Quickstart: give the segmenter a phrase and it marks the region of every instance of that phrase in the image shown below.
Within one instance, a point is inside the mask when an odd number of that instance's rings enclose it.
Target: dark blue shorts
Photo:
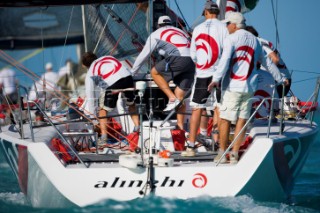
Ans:
[[[155,69],[162,75],[167,82],[173,80],[173,83],[181,89],[185,91],[188,91],[191,87],[193,83],[194,79],[195,71],[195,65],[191,58],[190,57],[174,56],[169,56],[168,58],[164,59],[157,64],[155,65]]]

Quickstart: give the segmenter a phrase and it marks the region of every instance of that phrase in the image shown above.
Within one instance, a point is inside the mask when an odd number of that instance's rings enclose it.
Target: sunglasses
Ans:
[[[226,26],[229,26],[227,25],[231,24],[230,20],[229,22],[226,22]]]

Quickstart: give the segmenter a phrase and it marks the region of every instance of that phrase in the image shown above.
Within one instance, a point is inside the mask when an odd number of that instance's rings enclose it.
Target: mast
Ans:
[[[155,191],[155,185],[154,168],[153,157],[152,155],[154,154],[152,150],[152,146],[154,145],[154,141],[153,132],[154,131],[153,126],[153,114],[152,99],[153,101],[152,94],[152,90],[150,87],[149,91],[150,93],[150,97],[149,101],[150,105],[149,122],[149,134],[150,138],[149,143],[149,154],[148,165],[147,170],[148,168],[147,174],[148,172],[147,181],[150,191],[150,193],[154,193]],[[149,0],[149,35],[152,33],[153,29],[153,0]],[[148,69],[151,70],[151,57],[149,57],[149,65]],[[139,131],[143,131],[143,128],[142,130]],[[144,145],[142,144],[141,144],[142,146]]]
[[[150,87],[149,91],[150,93],[149,106],[150,104],[149,122],[150,134],[149,151],[149,156],[151,157],[152,154],[151,149],[152,148],[151,145],[152,143],[150,142],[154,141],[154,138],[151,136],[153,135],[151,131],[152,131],[153,125],[153,116],[152,95],[152,90]],[[148,32],[149,30],[149,36],[152,33],[153,29],[153,0],[149,0],[149,17],[150,17],[148,21],[149,21],[149,27]],[[151,57],[149,57],[148,70],[152,70],[151,69],[152,60]]]
[[[85,10],[84,5],[81,6],[82,18],[83,28],[84,44],[85,52],[89,51],[88,50],[87,35],[86,23],[85,14]]]
[[[220,10],[220,15],[219,13],[218,19],[221,20],[225,19],[226,4],[226,0],[217,0],[216,2]]]

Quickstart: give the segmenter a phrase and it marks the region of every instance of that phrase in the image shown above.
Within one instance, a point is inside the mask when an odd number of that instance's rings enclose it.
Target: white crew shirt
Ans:
[[[157,50],[159,54],[166,58],[170,56],[190,56],[190,39],[189,35],[180,29],[172,26],[164,26],[151,33],[146,42],[143,49],[137,58],[135,62],[131,71],[133,75],[139,70],[145,61],[151,54],[155,50]]]
[[[41,80],[36,84],[38,91],[43,91],[44,81],[46,82],[45,85],[46,87],[44,88],[48,91],[53,91],[57,89],[57,84],[59,77],[58,73],[57,73],[53,71],[48,71],[41,76]]]
[[[196,27],[193,31],[190,50],[190,55],[192,59],[196,65],[196,76],[200,78],[206,78],[212,76],[215,70],[222,53],[223,46],[223,42],[227,35],[228,35],[228,31],[224,23],[223,23],[217,19],[208,19]]]
[[[16,90],[16,78],[15,71],[11,69],[4,69],[0,71],[0,83],[3,87],[3,95],[9,95],[15,92]]]
[[[277,66],[282,76],[288,79],[291,79],[291,75],[279,52],[273,45],[271,42],[265,39],[258,37],[258,41],[259,40],[261,44],[263,49],[266,53],[268,55],[273,52],[275,52],[279,58],[279,64],[278,62]],[[262,66],[261,68],[262,70],[266,70],[266,68]]]
[[[218,83],[223,77],[222,89],[234,92],[248,93],[252,93],[256,90],[257,86],[257,78],[256,65],[258,61],[269,71],[277,82],[280,82],[284,80],[281,75],[277,67],[272,62],[269,58],[264,56],[260,43],[255,36],[243,29],[240,29],[235,32],[227,37],[224,42],[224,46],[222,55],[216,71],[214,74],[213,81]]]
[[[86,75],[85,81],[86,93],[86,98],[84,102],[80,108],[84,109],[86,113],[95,114],[97,95],[100,89],[106,89],[111,86],[119,80],[123,78],[127,77],[131,75],[131,73],[120,61],[115,58],[111,56],[104,56],[95,60],[91,65]],[[100,88],[98,90],[97,86]]]
[[[34,85],[33,83],[29,94],[29,99],[31,100],[35,100],[38,98],[44,98],[44,91],[53,91],[58,89],[57,84],[59,77],[58,73],[57,73],[53,71],[47,71],[47,73],[46,71]],[[39,96],[37,98],[37,92]]]

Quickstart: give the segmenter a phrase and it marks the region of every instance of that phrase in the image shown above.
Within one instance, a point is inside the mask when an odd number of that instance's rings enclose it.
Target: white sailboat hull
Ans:
[[[150,185],[146,184],[148,180],[148,167],[139,166],[134,169],[124,168],[117,162],[99,162],[91,163],[89,167],[79,163],[65,166],[43,142],[28,142],[6,135],[4,130],[0,135],[2,148],[10,165],[17,176],[21,189],[34,207],[64,207],[72,205],[81,206],[87,206],[108,199],[123,201],[136,199],[152,193],[156,196],[171,198],[186,199],[202,196],[221,197],[247,194],[258,200],[278,201],[284,200],[290,195],[295,179],[303,166],[308,154],[311,145],[318,131],[317,125],[310,126],[307,122],[300,122],[286,124],[285,135],[277,136],[274,131],[279,128],[271,128],[271,138],[259,137],[260,132],[267,130],[265,126],[253,128],[250,133],[254,138],[253,142],[245,152],[237,164],[223,164],[217,165],[211,161],[191,160],[187,161],[175,159],[172,167],[166,167],[155,165],[152,173],[155,182],[154,190],[150,190]]]

